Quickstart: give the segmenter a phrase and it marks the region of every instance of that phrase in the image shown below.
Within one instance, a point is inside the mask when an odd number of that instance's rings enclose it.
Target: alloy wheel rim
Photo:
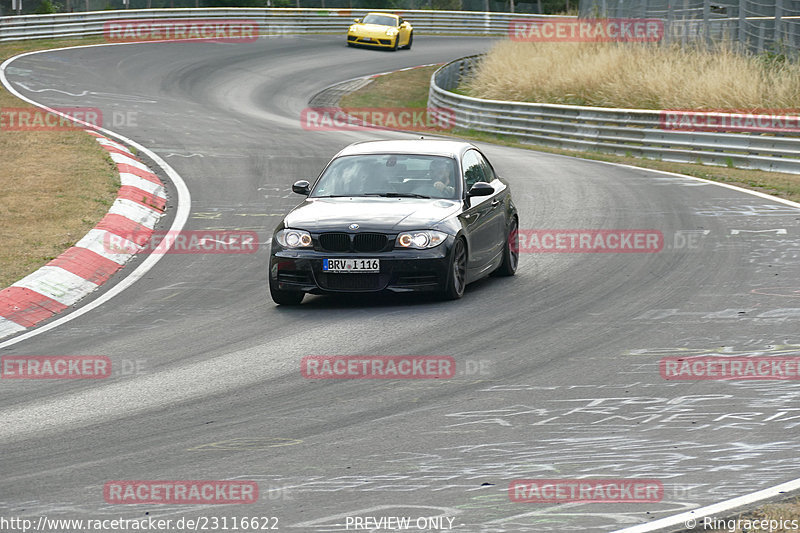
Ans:
[[[453,267],[454,287],[459,295],[464,292],[464,282],[466,267],[465,254],[463,244],[459,242],[457,246]]]
[[[510,234],[509,242],[510,250],[510,265],[515,271],[518,265],[519,255],[519,245],[518,228],[518,224],[515,222],[512,227]],[[513,237],[513,244],[510,242]]]

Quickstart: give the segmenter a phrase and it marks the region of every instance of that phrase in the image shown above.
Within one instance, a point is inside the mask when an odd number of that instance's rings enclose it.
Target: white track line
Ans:
[[[737,508],[772,498],[791,491],[800,490],[800,478],[779,485],[711,505],[657,520],[648,523],[613,531],[612,533],[650,533],[666,528],[678,526],[685,528],[693,528],[692,521],[696,525],[704,517],[729,512]],[[549,155],[611,165],[629,169],[652,172],[675,177],[686,178],[734,190],[787,205],[800,209],[800,203],[733,185],[682,174],[619,163],[583,158],[575,156],[545,152],[539,152]],[[361,78],[371,78],[390,73],[386,72],[376,75],[360,77]],[[716,518],[725,518],[725,516],[720,516]],[[536,148],[530,148],[532,152]]]
[[[612,533],[647,533],[674,526],[686,526],[687,521],[694,520],[717,513],[727,512],[739,507],[774,497],[786,492],[800,489],[800,478],[782,484],[746,495],[684,513],[660,519],[649,523],[618,530]],[[98,299],[85,306],[42,327],[0,344],[1,349],[58,326],[75,318],[97,307],[125,289],[149,271],[163,256],[151,254],[136,270]],[[119,134],[100,128],[93,128],[107,135],[115,137],[145,153],[166,172],[177,188],[178,194],[178,208],[174,222],[169,231],[180,231],[186,223],[190,210],[190,194],[181,176],[161,158],[145,147]],[[735,190],[795,207],[800,208],[799,203],[732,185],[680,174],[611,162],[588,160],[594,162],[691,179]],[[21,54],[8,59],[0,67],[0,81],[12,94],[31,104],[57,114],[61,114],[22,95],[11,86],[5,75],[5,69],[14,59],[38,53],[76,48],[85,48],[103,46],[113,46],[136,43],[116,43],[62,48]],[[547,154],[575,159],[575,157],[558,154]]]
[[[191,195],[183,179],[170,165],[154,152],[134,141],[122,135],[67,116],[62,113],[28,98],[15,89],[6,77],[6,68],[17,59],[35,54],[60,51],[68,49],[126,45],[136,43],[113,43],[67,47],[23,53],[8,59],[0,65],[0,82],[11,94],[28,103],[52,113],[66,117],[89,128],[115,138],[145,154],[164,170],[176,188],[177,192],[177,204],[176,215],[168,232],[181,232],[190,215]],[[150,270],[163,258],[165,254],[151,254],[131,273],[95,300],[44,325],[0,344],[0,348],[8,347],[55,328],[97,308],[132,285]]]
[[[800,478],[785,483],[749,494],[686,512],[653,521],[649,523],[618,530],[611,533],[647,533],[674,526],[691,529],[698,525],[702,526],[702,517],[712,516],[719,519],[727,518],[726,513],[738,508],[800,489]]]
[[[691,529],[702,523],[702,517],[713,516],[721,519],[727,517],[725,513],[729,513],[738,508],[776,497],[792,491],[800,490],[800,478],[798,478],[772,487],[690,511],[656,520],[648,523],[613,531],[612,533],[649,533],[668,528],[680,527],[682,529]],[[642,170],[672,176],[691,179],[734,190],[787,205],[796,208],[800,208],[800,203],[777,197],[764,193],[747,189],[733,185],[687,175],[624,164],[604,161],[588,160],[595,162],[631,169]],[[575,158],[562,154],[550,154],[556,156]]]

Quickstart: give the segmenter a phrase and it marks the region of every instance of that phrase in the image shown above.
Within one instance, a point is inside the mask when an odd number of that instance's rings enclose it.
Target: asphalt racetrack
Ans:
[[[469,286],[462,301],[403,296],[346,298],[308,296],[299,308],[278,308],[269,298],[266,283],[269,239],[281,216],[302,199],[290,191],[293,181],[314,178],[333,154],[352,141],[414,136],[388,131],[305,131],[299,117],[311,98],[327,86],[357,76],[448,60],[486,50],[491,40],[416,36],[412,51],[385,52],[346,48],[343,36],[265,38],[249,44],[185,42],[96,47],[49,52],[20,58],[7,69],[9,81],[23,94],[46,105],[97,107],[120,123],[106,126],[157,152],[183,177],[192,195],[187,229],[243,229],[257,232],[261,246],[256,254],[178,254],[165,256],[143,279],[95,310],[57,328],[0,350],[1,355],[107,355],[119,371],[106,380],[5,380],[0,388],[0,516],[56,519],[276,517],[279,530],[320,532],[354,530],[353,517],[410,517],[413,531],[419,517],[452,517],[425,531],[483,532],[611,531],[737,496],[800,477],[800,388],[796,381],[667,381],[659,373],[659,360],[676,355],[799,356],[800,347],[800,210],[777,201],[689,178],[486,144],[481,146],[512,187],[523,229],[649,229],[663,232],[664,248],[656,253],[523,253],[516,278],[488,278]],[[312,380],[301,377],[300,360],[309,355],[451,355],[458,365],[455,378],[437,380]],[[233,480],[257,481],[259,500],[251,505],[114,505],[104,500],[103,487],[113,480]],[[663,483],[662,501],[649,503],[524,503],[511,501],[507,490],[514,479],[645,478]]]

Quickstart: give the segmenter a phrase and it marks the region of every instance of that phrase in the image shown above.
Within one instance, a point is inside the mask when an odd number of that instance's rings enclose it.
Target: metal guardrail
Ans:
[[[446,108],[453,113],[456,127],[519,137],[535,143],[569,149],[589,150],[681,162],[695,162],[800,174],[800,137],[777,132],[761,133],[723,133],[670,130],[661,127],[661,112],[486,100],[451,93],[471,71],[480,56],[470,56],[450,63],[435,71],[430,84],[429,105],[435,115],[435,108]],[[222,8],[185,9],[165,9],[108,11],[0,17],[0,41],[103,35],[105,23],[132,20],[171,19],[219,19],[256,21],[260,35],[343,32],[353,19],[364,16],[369,9]],[[507,35],[510,22],[516,19],[530,19],[528,14],[415,10],[398,12],[412,23],[416,31],[428,33]]]
[[[462,95],[451,92],[472,72],[481,56],[469,56],[449,63],[438,69],[431,77],[428,106],[430,113],[458,128],[514,136],[532,143],[572,150],[596,151],[621,155],[631,155],[664,161],[697,163],[800,174],[800,139],[797,135],[771,131],[760,133],[724,133],[665,129],[662,125],[662,111],[622,109],[486,100]]]
[[[363,9],[230,8],[173,9],[127,10],[87,12],[45,15],[27,15],[0,18],[0,41],[103,35],[104,23],[137,20],[164,19],[206,19],[251,20],[256,22],[260,35],[308,33],[344,33],[354,18],[362,17],[371,10]],[[473,34],[502,36],[507,35],[511,19],[530,19],[530,14],[483,12],[410,10],[406,11],[392,11],[408,19],[416,31],[423,33]]]

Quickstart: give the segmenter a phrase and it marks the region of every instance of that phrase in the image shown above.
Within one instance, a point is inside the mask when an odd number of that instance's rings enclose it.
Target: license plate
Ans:
[[[323,272],[379,272],[380,270],[379,259],[323,259]]]

